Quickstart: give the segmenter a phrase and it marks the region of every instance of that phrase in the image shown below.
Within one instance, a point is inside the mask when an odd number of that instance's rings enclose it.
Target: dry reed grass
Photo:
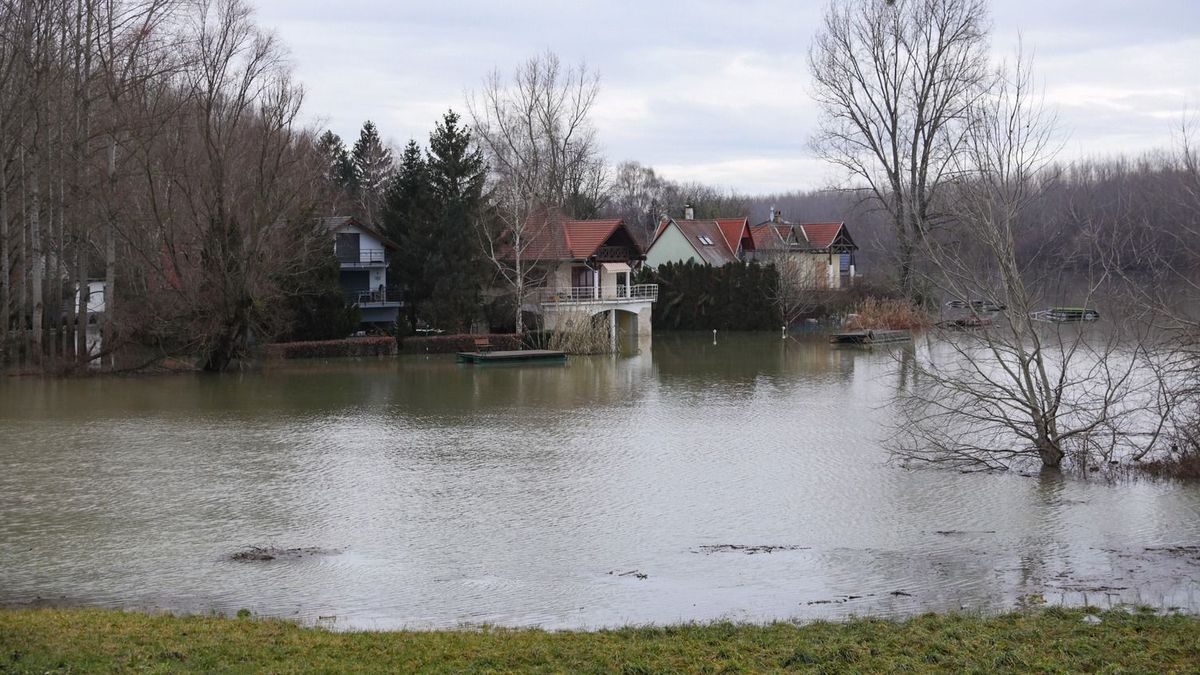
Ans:
[[[917,329],[929,326],[931,322],[927,313],[907,300],[895,298],[882,298],[868,297],[857,305],[854,312],[844,325],[850,330],[890,329],[894,330]]]

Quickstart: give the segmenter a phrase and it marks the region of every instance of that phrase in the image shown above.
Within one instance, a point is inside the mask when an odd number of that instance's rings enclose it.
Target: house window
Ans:
[[[701,235],[697,237],[701,243],[706,246],[713,246],[714,244],[712,240],[708,236]]]

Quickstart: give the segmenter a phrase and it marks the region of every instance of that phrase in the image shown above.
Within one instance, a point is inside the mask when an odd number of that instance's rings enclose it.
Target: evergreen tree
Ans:
[[[391,258],[389,276],[403,286],[410,325],[416,326],[418,306],[426,301],[432,293],[432,280],[425,276],[425,261],[434,246],[434,233],[431,226],[433,209],[432,189],[429,172],[419,145],[411,139],[404,149],[399,169],[388,186],[382,212],[383,231],[401,248]]]
[[[317,140],[317,150],[327,163],[325,175],[328,207],[328,215],[332,216],[342,214],[356,194],[358,182],[354,164],[340,136],[328,130]]]
[[[450,109],[431,133],[427,164],[433,201],[433,245],[424,263],[425,278],[434,280],[428,309],[430,316],[439,325],[455,331],[467,331],[480,310],[480,279],[482,272],[479,245],[476,234],[476,221],[483,206],[483,195],[487,172],[487,166],[482,153],[473,141],[470,129],[460,124],[460,116]]]
[[[359,136],[353,147],[351,157],[357,184],[357,190],[362,217],[369,223],[375,223],[381,214],[381,208],[387,187],[393,175],[393,160],[391,150],[385,147],[380,138],[375,125],[369,120],[364,123]]]

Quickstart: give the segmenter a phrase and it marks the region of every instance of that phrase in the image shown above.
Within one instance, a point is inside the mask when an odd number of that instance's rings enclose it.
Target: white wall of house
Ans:
[[[347,224],[337,229],[337,233],[355,233],[359,235],[359,245],[360,255],[366,250],[383,250],[384,246],[378,237],[364,229],[352,224]],[[370,269],[370,289],[374,290],[387,285],[386,266],[381,263],[380,266]],[[333,243],[336,253],[336,234]]]
[[[674,223],[670,223],[665,231],[655,241],[647,252],[645,264],[653,269],[668,262],[685,262],[689,260],[693,260],[703,263],[703,259],[697,254],[695,249],[680,230]]]
[[[105,301],[104,288],[105,282],[101,280],[87,281],[86,286],[82,290],[87,293],[87,310],[89,314],[97,314],[105,312]],[[76,306],[78,306],[78,294],[76,297]]]

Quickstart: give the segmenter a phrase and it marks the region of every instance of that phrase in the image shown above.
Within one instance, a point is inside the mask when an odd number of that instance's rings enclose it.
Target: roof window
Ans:
[[[699,235],[698,238],[701,243],[706,246],[713,246],[714,244],[712,240],[708,237],[703,235]]]

